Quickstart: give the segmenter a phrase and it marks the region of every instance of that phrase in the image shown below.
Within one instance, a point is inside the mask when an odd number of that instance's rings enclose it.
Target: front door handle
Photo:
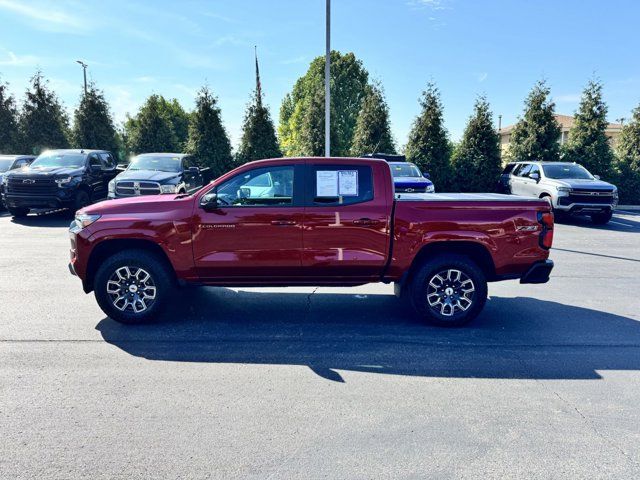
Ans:
[[[379,223],[379,221],[374,219],[366,218],[362,218],[360,219],[354,220],[353,223],[357,225],[375,225]]]
[[[272,225],[281,226],[289,226],[296,225],[297,222],[293,220],[274,220],[270,222]]]

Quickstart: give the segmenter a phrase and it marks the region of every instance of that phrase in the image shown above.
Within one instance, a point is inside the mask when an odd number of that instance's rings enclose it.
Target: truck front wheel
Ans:
[[[439,256],[425,262],[415,274],[409,286],[410,299],[415,310],[422,318],[435,325],[447,327],[456,327],[464,325],[473,320],[483,308],[487,298],[487,282],[483,272],[476,263],[467,256],[461,255],[448,254]]]
[[[131,249],[120,252],[106,259],[97,270],[94,281],[94,290],[96,299],[103,312],[115,321],[126,324],[134,324],[147,322],[157,317],[161,312],[171,292],[173,281],[164,261],[156,255],[148,251]]]

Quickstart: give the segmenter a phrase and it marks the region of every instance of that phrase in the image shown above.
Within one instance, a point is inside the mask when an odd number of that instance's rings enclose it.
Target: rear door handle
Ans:
[[[296,225],[297,222],[293,220],[274,220],[270,222],[272,225],[281,226],[289,226]]]
[[[353,223],[359,225],[375,225],[379,223],[379,221],[374,219],[366,218],[362,218],[360,219],[354,220]]]

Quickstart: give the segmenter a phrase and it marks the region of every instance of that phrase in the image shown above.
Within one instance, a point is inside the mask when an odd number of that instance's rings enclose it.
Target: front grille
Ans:
[[[396,194],[397,193],[425,193],[426,191],[426,187],[395,187]]]
[[[10,195],[50,196],[56,195],[58,191],[58,186],[53,178],[31,178],[24,176],[12,176],[8,178],[7,190],[5,194]]]
[[[593,192],[595,194],[588,193],[585,191],[578,192],[574,191],[569,195],[565,197],[559,197],[559,201],[560,205],[569,205],[573,203],[595,204],[602,205],[608,205],[613,203],[613,196],[612,192],[601,191]]]
[[[149,195],[155,195],[160,194],[160,184],[156,182],[144,181],[137,182],[137,181],[123,181],[116,182],[116,187],[115,191],[117,196],[126,196]]]

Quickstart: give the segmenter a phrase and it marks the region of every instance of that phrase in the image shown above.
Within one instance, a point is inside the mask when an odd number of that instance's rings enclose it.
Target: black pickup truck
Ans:
[[[191,193],[202,187],[204,183],[204,176],[208,170],[196,166],[194,157],[188,154],[170,153],[145,153],[132,158],[127,168],[108,184],[108,199],[146,195]]]
[[[4,155],[0,154],[0,209],[4,209],[4,175],[11,170],[16,170],[28,166],[35,158],[35,156],[29,155]]]
[[[115,157],[109,152],[102,150],[51,150],[43,152],[28,167],[6,173],[3,178],[4,200],[8,210],[15,217],[25,217],[32,208],[68,208],[73,212],[96,201],[106,198],[108,184],[117,174]]]

